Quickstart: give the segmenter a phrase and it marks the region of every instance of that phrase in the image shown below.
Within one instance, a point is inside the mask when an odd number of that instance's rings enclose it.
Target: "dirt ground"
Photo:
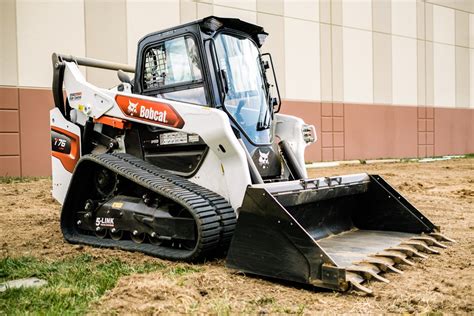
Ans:
[[[49,260],[56,260],[87,252],[99,261],[108,258],[118,258],[125,261],[148,261],[161,262],[170,267],[182,266],[186,273],[170,273],[169,268],[148,274],[133,275],[120,279],[117,286],[91,307],[94,312],[144,313],[171,312],[224,313],[230,312],[275,313],[299,313],[308,314],[316,312],[331,313],[414,313],[427,312],[470,313],[474,311],[474,158],[425,163],[399,163],[368,165],[354,165],[310,170],[310,176],[314,177],[364,172],[381,175],[400,191],[434,223],[441,226],[444,234],[459,241],[440,253],[418,262],[414,267],[402,266],[404,275],[384,274],[392,283],[371,282],[369,286],[376,292],[372,297],[352,292],[343,294],[286,284],[242,275],[225,268],[223,259],[194,266],[163,261],[143,255],[116,250],[97,249],[65,243],[59,229],[59,215],[60,207],[50,196],[50,179],[42,179],[24,183],[0,184],[0,257],[29,255]]]

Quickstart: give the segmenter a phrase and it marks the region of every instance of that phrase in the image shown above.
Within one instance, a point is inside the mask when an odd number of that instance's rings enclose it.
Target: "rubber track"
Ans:
[[[197,226],[198,240],[196,247],[192,250],[179,249],[155,245],[146,243],[138,244],[130,240],[123,240],[101,239],[93,235],[82,234],[76,227],[74,209],[78,206],[69,205],[67,195],[61,215],[61,226],[65,239],[72,243],[90,244],[94,246],[120,248],[126,250],[143,252],[164,259],[191,261],[201,260],[207,257],[213,256],[218,252],[228,248],[235,228],[236,218],[235,211],[225,199],[216,193],[133,156],[126,154],[113,154],[93,154],[82,157],[75,169],[70,185],[74,185],[74,176],[76,172],[88,172],[81,167],[86,161],[97,164],[149,190],[174,201],[187,209],[194,218]],[[69,188],[68,194],[76,190]]]

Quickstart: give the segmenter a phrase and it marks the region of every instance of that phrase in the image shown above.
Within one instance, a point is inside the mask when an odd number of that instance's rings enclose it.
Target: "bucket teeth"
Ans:
[[[423,258],[427,258],[427,256],[418,252],[416,248],[412,246],[408,245],[399,245],[388,249],[390,250],[394,250],[402,252],[408,256],[413,256]]]
[[[406,255],[403,254],[398,251],[390,250],[385,250],[387,251],[383,251],[376,254],[374,256],[380,257],[384,257],[392,259],[397,263],[405,263],[405,264],[413,266],[415,264],[407,259],[406,260]]]
[[[366,280],[375,279],[389,284],[390,281],[378,274],[389,270],[396,273],[403,274],[401,270],[394,266],[401,263],[413,266],[415,264],[407,258],[414,257],[425,258],[429,257],[424,253],[439,254],[440,252],[432,247],[448,248],[441,241],[455,242],[455,241],[439,233],[432,233],[428,235],[415,236],[407,240],[401,242],[399,245],[391,247],[372,255],[368,256],[362,260],[354,262],[352,265],[346,268],[346,281],[353,285],[355,289],[373,295],[373,290],[361,284]]]
[[[375,265],[369,264],[357,264],[359,265],[354,265],[347,268],[346,267],[346,271],[351,272],[353,272],[361,274],[364,278],[368,280],[371,278],[373,278],[385,283],[389,283],[391,282],[387,279],[377,274],[382,271],[377,267]]]
[[[442,248],[447,248],[447,246],[441,243],[434,238],[433,237],[425,236],[419,236],[411,238],[413,240],[420,240],[426,243],[430,246],[434,245],[435,246]]]
[[[429,253],[437,254],[441,254],[440,253],[439,251],[428,246],[424,241],[411,239],[406,241],[405,241],[401,244],[404,245],[409,245],[413,246],[419,250]]]
[[[369,295],[373,295],[373,291],[369,288],[360,284],[365,280],[359,274],[350,272],[346,272],[346,281],[353,285],[356,289],[365,293]]]
[[[429,237],[430,236],[438,240],[439,241],[444,241],[456,243],[456,241],[442,234],[437,232],[432,232],[434,233],[429,233]]]
[[[399,274],[403,274],[404,273],[400,270],[394,267],[395,262],[391,259],[390,258],[378,257],[373,257],[372,256],[368,257],[360,262],[365,262],[377,265],[381,270],[385,272],[387,269],[391,270],[391,271]]]

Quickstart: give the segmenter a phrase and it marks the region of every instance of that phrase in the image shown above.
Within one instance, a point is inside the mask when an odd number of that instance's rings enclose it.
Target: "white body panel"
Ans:
[[[302,136],[303,127],[307,124],[300,118],[288,115],[276,113],[275,117],[276,121],[276,126],[275,135],[282,140],[286,140],[289,144],[293,151],[296,157],[298,162],[304,173],[305,177],[307,177],[307,171],[305,167],[304,153],[306,147],[312,143],[306,143]],[[315,142],[316,140],[316,133],[314,132]]]
[[[52,188],[52,195],[61,205],[65,198],[70,180],[71,180],[72,173],[67,170],[62,163],[58,158],[52,156],[52,179],[53,183]],[[57,127],[67,131],[78,136],[80,141],[80,129],[77,125],[73,124],[64,118],[59,109],[55,107],[55,108],[50,111],[50,125],[53,127]]]

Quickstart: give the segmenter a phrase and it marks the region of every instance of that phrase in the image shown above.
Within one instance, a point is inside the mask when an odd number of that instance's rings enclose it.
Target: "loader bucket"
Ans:
[[[440,253],[432,246],[445,247],[440,241],[452,241],[438,233],[438,228],[378,175],[356,174],[337,177],[253,185],[247,188],[234,235],[227,257],[227,266],[247,273],[309,284],[320,287],[344,291],[352,286],[367,293],[372,293],[370,289],[361,283],[370,278],[388,282],[380,273],[386,271],[401,273],[397,264],[412,264],[411,257],[426,257],[425,253]]]

